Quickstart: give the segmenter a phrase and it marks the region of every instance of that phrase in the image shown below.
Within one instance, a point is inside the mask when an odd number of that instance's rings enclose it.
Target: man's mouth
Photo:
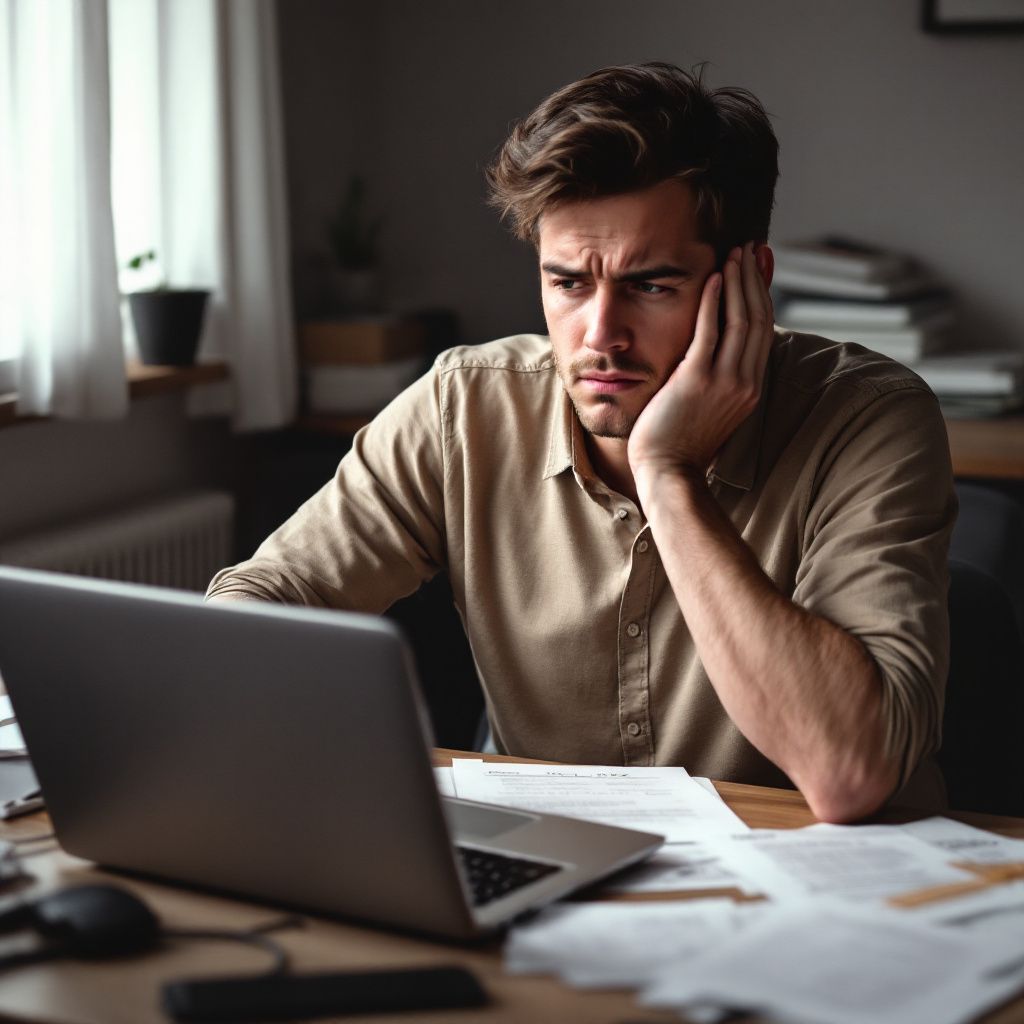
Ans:
[[[579,384],[587,391],[594,394],[616,394],[630,390],[643,383],[643,378],[619,373],[606,373],[595,371],[585,371],[578,376]]]

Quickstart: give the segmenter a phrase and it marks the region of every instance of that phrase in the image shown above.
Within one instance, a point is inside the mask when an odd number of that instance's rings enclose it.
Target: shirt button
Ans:
[[[637,551],[642,554],[648,550],[649,545],[646,540],[640,540],[637,546]]]
[[[625,520],[629,514],[628,510],[624,508],[619,508],[616,513],[617,517],[621,520]]]
[[[635,638],[641,634],[641,628],[637,623],[633,622],[628,624],[626,628],[626,632],[629,637]]]
[[[641,731],[640,725],[635,722],[631,722],[627,727],[627,731],[629,735],[634,737],[639,735]]]

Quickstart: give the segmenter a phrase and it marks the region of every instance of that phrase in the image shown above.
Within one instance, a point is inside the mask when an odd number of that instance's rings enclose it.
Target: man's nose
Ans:
[[[630,330],[619,301],[612,288],[603,288],[599,286],[595,290],[591,301],[588,305],[586,331],[583,339],[586,346],[596,351],[612,351],[628,348],[631,342]]]

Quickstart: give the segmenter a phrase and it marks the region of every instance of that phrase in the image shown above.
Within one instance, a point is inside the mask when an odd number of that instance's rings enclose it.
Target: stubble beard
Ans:
[[[596,401],[604,408],[596,413],[594,410],[584,411],[570,393],[568,393],[579,421],[585,432],[593,436],[604,438],[628,439],[638,416],[625,413],[614,396],[604,395],[596,396]]]
[[[645,364],[620,358],[614,359],[603,357],[597,360],[579,361],[566,367],[554,356],[555,365],[564,389],[572,404],[578,420],[585,432],[596,437],[627,440],[642,410],[629,414],[623,409],[618,397],[614,395],[596,395],[592,398],[600,406],[598,410],[582,408],[573,393],[572,385],[583,370],[592,369],[604,372],[617,370],[633,373],[653,374],[653,369]]]

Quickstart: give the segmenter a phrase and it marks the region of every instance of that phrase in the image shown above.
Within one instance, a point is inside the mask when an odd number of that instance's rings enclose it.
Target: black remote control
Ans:
[[[163,1008],[174,1020],[185,1022],[239,1022],[286,1021],[344,1014],[361,1014],[484,1006],[489,998],[473,974],[461,967],[433,967],[415,969],[293,975],[264,975],[172,982],[163,987]]]

